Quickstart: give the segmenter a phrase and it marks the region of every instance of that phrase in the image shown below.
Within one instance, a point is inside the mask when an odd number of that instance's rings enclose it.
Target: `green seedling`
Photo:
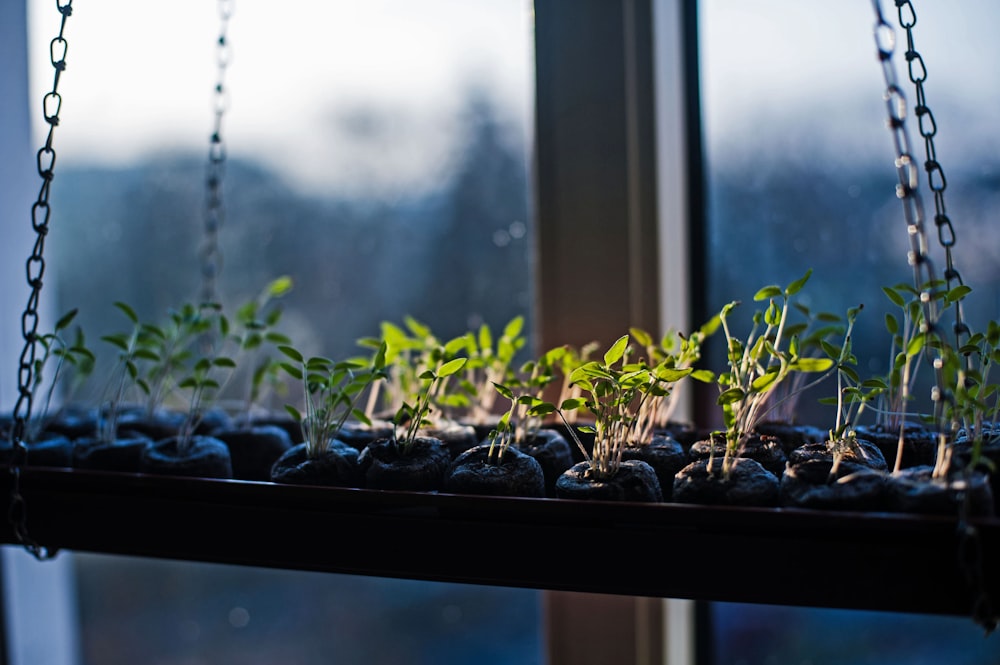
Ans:
[[[393,418],[394,429],[393,438],[401,454],[405,455],[409,453],[420,431],[434,424],[430,418],[434,401],[443,382],[460,371],[469,359],[463,357],[444,360],[445,353],[443,347],[439,347],[431,355],[435,363],[433,368],[425,369],[418,377],[420,388],[411,402],[404,402],[399,408]],[[401,436],[398,431],[400,427],[404,428]]]
[[[665,395],[673,383],[692,373],[692,368],[682,369],[670,366],[674,360],[662,362],[654,367],[632,361],[628,358],[630,338],[628,334],[622,336],[604,353],[602,360],[585,362],[572,372],[570,382],[581,390],[581,396],[565,399],[558,407],[548,402],[529,401],[531,415],[542,416],[555,413],[561,418],[589,465],[592,477],[599,480],[613,477],[619,469],[624,448],[635,440],[643,426],[641,417],[646,400]],[[592,452],[585,448],[565,414],[583,408],[594,418],[594,424],[580,427],[581,432],[593,433],[595,438]]]
[[[792,282],[784,288],[772,285],[760,289],[754,296],[754,302],[767,302],[766,308],[754,312],[751,331],[745,341],[735,337],[730,329],[728,317],[740,303],[733,301],[724,306],[719,315],[727,343],[728,371],[718,374],[717,381],[720,393],[716,403],[722,408],[726,442],[722,472],[728,474],[744,442],[755,430],[757,425],[775,406],[773,396],[782,384],[797,372],[818,373],[823,375],[809,385],[815,385],[834,365],[833,359],[802,356],[799,338],[786,330],[791,299],[803,288],[812,273],[811,269],[801,278]],[[711,469],[714,455],[714,445],[708,463]]]
[[[287,345],[279,345],[278,350],[287,358],[279,365],[290,377],[302,383],[304,408],[300,410],[293,405],[286,405],[286,410],[301,426],[304,435],[308,458],[317,458],[326,453],[331,443],[339,434],[345,423],[352,418],[367,424],[371,423],[363,410],[357,408],[357,403],[363,393],[375,382],[385,377],[386,368],[386,347],[383,342],[370,360],[364,359],[353,359],[339,362],[320,356],[306,358],[299,350]]]
[[[64,404],[71,396],[93,372],[95,361],[95,354],[87,347],[82,329],[77,327],[71,341],[63,337],[78,313],[78,309],[73,309],[62,316],[56,323],[51,332],[41,335],[36,338],[41,350],[41,355],[35,358],[32,368],[32,379],[31,392],[32,402],[36,403],[42,398],[41,409],[26,422],[25,441],[36,441],[47,424],[60,410],[52,411],[52,404],[56,389],[68,378],[70,384],[62,398]],[[46,384],[46,372],[53,362],[55,366],[51,378]]]

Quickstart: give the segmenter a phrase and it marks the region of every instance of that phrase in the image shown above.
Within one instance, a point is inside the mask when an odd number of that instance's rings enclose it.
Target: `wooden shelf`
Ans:
[[[463,496],[459,495],[309,487],[263,483],[35,468],[22,472],[21,489],[28,508],[28,531],[38,543],[59,549],[377,576],[644,596],[960,615],[971,615],[972,595],[958,561],[956,519],[898,514],[826,512],[795,509],[767,509]],[[976,520],[984,563],[1000,561],[1000,519]],[[1000,582],[995,566],[983,571],[990,597],[1000,597]],[[15,543],[12,528],[5,523],[0,534],[3,543]],[[0,491],[10,497],[10,476],[4,473]]]

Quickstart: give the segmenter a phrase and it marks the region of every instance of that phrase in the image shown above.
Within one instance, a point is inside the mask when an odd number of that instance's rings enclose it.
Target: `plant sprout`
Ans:
[[[563,404],[571,400],[579,400],[583,394],[581,388],[572,381],[573,374],[575,370],[590,360],[591,356],[599,349],[599,344],[594,341],[578,347],[570,345],[563,345],[560,352],[556,352],[552,359],[552,367],[562,378],[558,394],[553,403]],[[569,409],[559,414],[568,430],[572,430],[572,424],[578,420],[578,409]]]
[[[117,349],[117,360],[109,378],[109,384],[105,391],[105,402],[102,404],[97,435],[100,440],[107,443],[113,441],[117,435],[118,424],[122,408],[132,391],[137,389],[142,392],[148,394],[150,389],[140,371],[140,363],[158,361],[158,356],[143,343],[146,330],[133,308],[121,301],[113,303],[115,307],[127,318],[132,327],[127,331],[105,335],[100,339]]]
[[[634,327],[630,328],[630,335],[644,350],[647,364],[653,366],[663,363],[679,369],[693,368],[700,359],[702,346],[705,340],[717,330],[721,322],[719,317],[715,316],[692,334],[687,336],[673,329],[667,331],[658,343],[647,331]],[[673,419],[680,401],[682,383],[678,383],[669,391],[663,395],[652,396],[644,405],[644,413],[639,415],[643,424],[637,439],[641,441],[648,440],[655,427],[666,427]],[[713,380],[714,376],[709,370],[695,370],[690,373],[691,378],[705,382]]]
[[[641,426],[640,414],[647,399],[665,395],[671,384],[690,374],[694,369],[673,367],[666,361],[652,367],[639,363],[629,362],[628,355],[630,338],[628,334],[622,336],[605,352],[601,361],[589,361],[576,368],[570,378],[571,383],[581,389],[581,397],[572,397],[562,402],[559,407],[547,402],[533,402],[529,412],[534,415],[559,414],[590,467],[591,475],[598,480],[611,478],[617,473],[625,446],[637,439]],[[581,431],[595,434],[593,452],[588,452],[566,418],[565,412],[578,410],[585,407],[594,418],[594,425],[581,427]]]
[[[378,413],[396,414],[408,400],[412,401],[421,389],[420,375],[431,366],[431,354],[442,346],[429,327],[411,316],[405,316],[402,327],[390,322],[382,322],[380,338],[361,338],[358,343],[365,348],[378,349],[383,342],[387,345],[385,378],[375,383],[369,394],[367,405],[364,411],[369,418]],[[384,410],[377,409],[380,401],[384,404]]]
[[[63,315],[56,323],[52,332],[36,337],[43,353],[34,360],[33,368],[32,399],[36,401],[43,386],[45,368],[54,360],[55,366],[52,377],[44,394],[44,401],[38,414],[27,423],[26,440],[35,442],[48,421],[54,394],[67,368],[72,369],[75,385],[70,388],[70,393],[93,372],[95,357],[93,353],[86,345],[84,335],[81,329],[77,327],[72,342],[66,342],[62,333],[71,325],[78,312],[76,308]]]
[[[812,273],[810,269],[804,276],[783,288],[773,285],[762,288],[754,296],[754,302],[767,301],[766,308],[753,313],[753,325],[745,342],[735,337],[730,330],[728,316],[741,303],[733,301],[724,306],[719,315],[727,343],[728,371],[720,373],[717,380],[720,391],[717,403],[722,408],[726,443],[722,473],[728,474],[741,447],[770,409],[775,407],[772,397],[777,389],[795,372],[825,372],[835,365],[831,358],[801,357],[799,339],[794,335],[788,335],[786,329],[791,298],[803,288]],[[714,446],[710,446],[709,469],[714,458]]]
[[[429,418],[433,404],[442,383],[462,369],[468,359],[463,357],[444,360],[444,347],[438,347],[431,357],[435,359],[435,367],[424,370],[419,376],[420,389],[415,395],[412,402],[404,402],[397,411],[393,419],[394,428],[393,438],[401,454],[405,456],[411,449],[421,429],[433,425]],[[404,435],[399,436],[397,429],[405,423]]]
[[[900,317],[887,312],[885,319],[885,327],[890,336],[889,369],[881,384],[882,391],[876,406],[876,424],[887,432],[900,432],[900,452],[902,452],[902,440],[908,403],[912,400],[913,389],[922,359],[922,352],[927,340],[924,323],[923,310],[917,289],[908,284],[902,283],[892,287],[883,287],[883,291],[890,301],[900,309]]]
[[[463,353],[468,359],[461,375],[455,375],[461,389],[449,395],[450,399],[440,404],[445,407],[466,407],[469,411],[469,422],[476,424],[486,423],[494,412],[497,391],[492,386],[508,383],[514,376],[511,366],[517,353],[524,347],[526,340],[523,334],[524,316],[516,316],[506,324],[499,337],[494,340],[494,335],[488,324],[483,323],[475,333],[471,331],[444,346],[448,355],[453,356]]]
[[[956,351],[948,351],[943,356],[944,374],[949,377],[948,384],[955,387],[954,393],[947,416],[951,423],[952,435],[956,434],[959,428],[964,430],[970,446],[971,455],[966,468],[971,469],[982,463],[991,468],[991,463],[981,455],[983,445],[996,439],[1000,434],[996,428],[1000,411],[1000,385],[990,380],[991,367],[1000,361],[1000,323],[992,319],[987,325],[985,332],[972,334],[967,342]],[[947,474],[951,461],[948,449],[940,445],[934,471],[934,478],[943,477]]]
[[[198,377],[187,373],[189,364],[196,356],[193,347],[196,342],[209,340],[214,348],[218,341],[211,339],[217,328],[229,325],[220,319],[221,305],[214,303],[205,303],[197,306],[191,303],[185,303],[178,308],[170,310],[165,324],[159,326],[149,323],[142,324],[138,341],[143,350],[142,358],[148,360],[146,373],[136,383],[146,395],[146,414],[151,417],[177,386],[179,376],[183,376],[190,388],[191,381],[204,384],[207,379],[204,368],[197,369]],[[218,354],[214,349],[210,348],[199,354],[206,357]]]
[[[945,412],[951,408],[946,403],[955,397],[957,374],[955,368],[956,358],[954,349],[939,336],[934,325],[927,324],[925,313],[929,308],[921,296],[921,292],[911,285],[902,283],[892,287],[883,287],[883,291],[890,301],[900,309],[900,317],[888,313],[885,318],[885,326],[890,335],[889,369],[885,375],[877,379],[879,393],[876,405],[876,424],[883,432],[897,432],[898,438],[895,472],[900,471],[905,443],[908,405],[913,399],[913,389],[926,351],[935,348],[940,356],[933,361],[938,380],[932,396],[935,405],[934,416],[915,414],[924,421],[934,421],[940,449],[947,445],[948,429]],[[926,290],[934,300],[939,300],[944,307],[954,304],[968,292],[968,287],[960,286],[947,293],[939,289],[943,282],[939,281],[929,285]],[[952,371],[948,385],[944,385],[949,363]]]
[[[833,450],[833,463],[830,473],[831,478],[836,476],[839,465],[847,451],[857,445],[856,426],[861,415],[868,403],[877,398],[882,389],[880,382],[872,379],[862,381],[856,370],[857,359],[852,350],[852,334],[858,314],[863,310],[863,305],[848,310],[846,317],[847,324],[840,347],[835,346],[824,338],[820,342],[822,348],[833,361],[836,369],[837,381],[837,391],[835,397],[819,399],[820,403],[836,405],[834,426],[828,431],[828,444]]]
[[[511,389],[507,386],[494,383],[495,391],[510,401],[510,408],[501,415],[488,438],[490,446],[487,454],[486,463],[491,464],[500,464],[504,458],[507,450],[511,445],[517,443],[517,432],[516,421],[512,422],[515,412],[519,405],[530,406],[534,400],[533,396],[526,396],[516,397]]]
[[[509,445],[520,445],[530,440],[538,431],[544,422],[542,417],[534,407],[544,404],[543,395],[545,388],[555,379],[554,368],[567,351],[566,347],[555,347],[544,354],[537,360],[529,360],[522,365],[519,371],[505,384],[494,383],[494,388],[497,393],[510,401],[509,409],[503,413],[489,436],[490,448],[487,458],[487,463],[500,463]]]
[[[286,405],[286,410],[301,426],[304,435],[308,458],[317,458],[324,454],[349,418],[353,418],[370,425],[370,420],[356,405],[360,397],[371,384],[384,376],[386,369],[386,346],[383,342],[370,361],[355,359],[337,362],[321,356],[307,358],[299,351],[289,345],[279,345],[278,349],[289,361],[282,362],[280,366],[293,378],[303,383],[304,412],[291,405]]]
[[[285,295],[292,288],[293,283],[290,277],[284,276],[271,281],[255,298],[249,300],[237,309],[234,316],[236,327],[231,336],[239,351],[252,357],[250,373],[243,409],[249,425],[251,409],[262,402],[265,387],[273,387],[280,392],[284,385],[277,379],[281,370],[279,358],[267,352],[282,345],[291,347],[291,339],[275,330],[283,311],[276,307],[266,310],[272,301]]]
[[[572,351],[566,346],[558,346],[547,351],[536,360],[529,360],[520,367],[517,377],[507,387],[512,393],[515,388],[521,393],[517,400],[518,404],[509,421],[513,429],[513,441],[517,444],[523,443],[535,435],[544,423],[544,419],[532,411],[532,407],[543,402],[545,391],[554,381],[565,356]]]
[[[212,402],[233,375],[237,367],[236,360],[225,353],[226,341],[230,334],[230,325],[219,304],[207,304],[200,307],[186,306],[172,317],[174,335],[156,336],[159,341],[194,339],[200,335],[205,344],[200,354],[195,356],[181,345],[172,348],[163,347],[164,370],[176,373],[176,390],[188,392],[188,404],[187,415],[179,434],[178,449],[183,452],[189,448],[196,429],[203,418],[205,405]],[[188,366],[184,361],[190,358],[193,362]]]
[[[839,315],[826,312],[813,313],[806,305],[796,302],[791,307],[804,317],[802,321],[786,324],[785,331],[786,337],[795,336],[798,340],[800,357],[819,357],[828,352],[830,340],[845,333],[845,324]],[[768,406],[769,419],[777,422],[794,423],[799,400],[803,393],[817,381],[806,372],[793,372],[786,380],[780,383],[772,394]],[[840,354],[838,349],[837,353],[831,356],[836,362],[836,356]]]

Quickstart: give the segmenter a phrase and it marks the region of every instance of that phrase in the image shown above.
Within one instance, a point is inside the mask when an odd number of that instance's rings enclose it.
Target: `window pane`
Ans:
[[[532,592],[516,589],[266,569],[98,555],[77,554],[73,557],[78,572],[82,662],[106,665],[145,663],[247,663],[300,665],[330,663],[384,664],[407,663],[430,665],[472,662],[499,665],[543,662],[540,632],[541,609]]]
[[[414,316],[443,340],[486,323],[496,330],[519,314],[531,330],[531,230],[527,168],[533,79],[530,1],[295,0],[289,3],[235,2],[227,27],[226,101],[221,125],[225,158],[219,299],[230,308],[246,302],[278,275],[291,275],[295,286],[283,300],[283,329],[304,352],[341,359],[359,353],[358,338],[380,334],[379,323]],[[78,321],[100,354],[99,336],[123,329],[125,322],[111,303],[124,300],[149,321],[199,294],[209,145],[214,120],[221,20],[217,3],[191,0],[163,3],[111,0],[77,7],[67,24],[68,67],[59,84],[65,102],[54,142],[58,153],[46,290],[59,313],[78,306]],[[75,556],[82,641],[86,662],[219,663],[219,653],[241,662],[324,663],[330,662],[535,663],[542,661],[539,592],[85,555]],[[51,7],[29,2],[33,118],[42,118],[37,103],[52,86],[48,41],[58,32],[58,15]],[[73,400],[97,403],[102,387],[98,374]]]
[[[892,309],[880,287],[912,282],[903,209],[895,194],[895,154],[882,96],[885,86],[873,35],[875,13],[869,3],[834,3],[815,0],[703,0],[700,9],[708,197],[710,313],[737,299],[750,312],[754,291],[768,284],[786,285],[812,268],[814,274],[799,299],[813,310],[844,314],[849,307],[865,304],[853,336],[859,371],[865,378],[887,372],[889,344],[883,316]],[[996,317],[1000,294],[1000,232],[995,223],[1000,179],[1000,136],[994,127],[1000,82],[994,74],[1000,48],[990,32],[1000,19],[1000,5],[984,0],[959,3],[914,2],[918,18],[913,37],[927,67],[926,98],[937,124],[936,153],[947,176],[946,205],[955,227],[954,261],[966,283],[974,289],[965,311],[975,330]],[[971,619],[721,604],[714,608],[714,649],[717,665],[783,662],[838,663],[994,662],[1000,653],[995,636],[986,641]],[[915,96],[902,55],[906,42],[892,2],[881,2],[898,40],[894,67],[910,104],[907,125],[915,156],[923,164],[924,148],[912,110]],[[799,421],[827,428],[833,426],[833,411],[815,404],[815,397],[831,394],[829,385],[799,398]],[[944,264],[933,222],[934,202],[922,170],[920,188],[937,276],[943,276]],[[825,583],[840,584],[848,581],[833,573]]]
[[[285,300],[286,321],[299,345],[337,357],[355,353],[358,336],[377,334],[379,322],[413,315],[445,338],[487,321],[495,327],[531,310],[530,220],[526,166],[532,81],[530,16],[522,0],[482,3],[441,0],[417,3],[392,0],[358,3],[297,0],[288,7],[265,3],[236,3],[228,26],[229,64],[223,77],[227,91],[222,133],[226,155],[223,196],[225,220],[219,236],[223,262],[218,294],[224,302],[243,303],[275,276],[291,274],[296,284]],[[186,0],[163,11],[154,3],[110,2],[76,10],[67,27],[69,65],[60,85],[65,105],[56,137],[58,186],[53,186],[53,228],[48,249],[58,280],[51,286],[61,311],[76,306],[85,329],[96,333],[117,321],[111,302],[122,299],[150,317],[198,293],[206,195],[206,166],[213,121],[219,18],[216,4]],[[52,14],[33,4],[33,54],[48,53],[47,41],[56,31]],[[47,59],[35,58],[32,100],[40,100],[52,81]]]
[[[711,617],[714,656],[712,665],[768,665],[774,663],[825,665],[873,665],[892,662],[902,665],[931,665],[945,662],[956,665],[985,665],[996,662],[999,651],[995,637],[985,639],[981,629],[968,619],[957,617],[810,608],[799,608],[731,603],[713,603]]]
[[[710,312],[736,298],[748,303],[756,288],[772,283],[787,284],[811,268],[815,271],[800,300],[811,308],[843,315],[848,307],[865,305],[853,337],[861,372],[884,373],[890,348],[882,319],[891,306],[880,287],[912,282],[903,209],[895,194],[895,154],[882,95],[885,88],[872,30],[876,18],[872,7],[819,2],[706,0],[702,7],[703,85],[709,197]],[[966,284],[975,289],[966,306],[968,317],[980,328],[995,315],[1000,297],[1000,264],[994,258],[1000,238],[992,221],[997,202],[1000,136],[995,130],[992,111],[1000,99],[1000,82],[990,73],[1000,57],[1000,48],[987,31],[1000,9],[986,0],[954,6],[938,3],[915,4],[920,23],[914,29],[916,46],[927,66],[926,97],[937,125],[936,154],[947,176],[946,207],[955,227],[954,261]],[[894,67],[910,105],[907,127],[915,155],[922,165],[925,150],[912,110],[915,94],[901,57],[906,43],[891,3],[883,3],[887,19],[895,27],[898,45]],[[942,277],[945,265],[934,224],[934,199],[921,172],[921,197],[937,275]],[[825,414],[804,398],[805,418]]]

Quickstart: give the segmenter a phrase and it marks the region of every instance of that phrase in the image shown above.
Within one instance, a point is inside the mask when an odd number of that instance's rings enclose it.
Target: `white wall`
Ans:
[[[40,562],[21,548],[3,547],[0,555],[3,571],[3,597],[8,650],[6,662],[10,665],[78,665],[82,660],[79,642],[78,620],[75,599],[75,576],[71,553],[59,553],[55,559]]]
[[[30,216],[31,205],[37,197],[41,182],[37,174],[29,120],[25,1],[0,2],[0,86],[0,207],[0,285],[0,366],[0,409],[12,409],[16,400],[17,376],[17,362],[23,345],[19,312],[25,305],[29,292],[26,280],[25,263],[35,239]]]

